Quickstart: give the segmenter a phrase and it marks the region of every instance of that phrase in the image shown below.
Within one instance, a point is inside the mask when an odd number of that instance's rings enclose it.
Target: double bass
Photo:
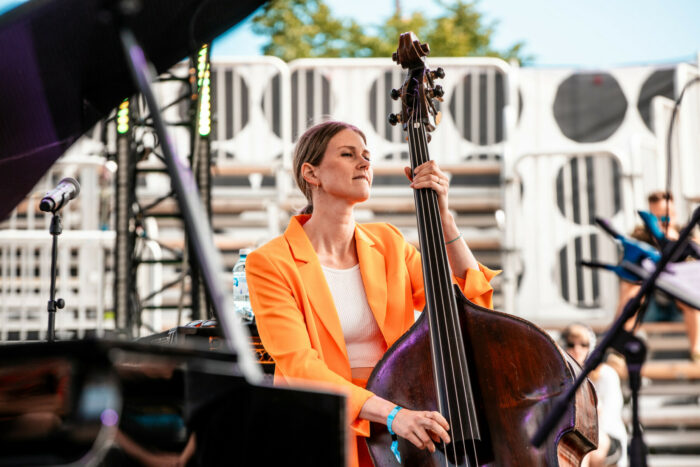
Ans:
[[[436,453],[418,449],[406,439],[398,438],[403,466],[560,466],[579,465],[586,453],[594,449],[597,443],[597,420],[595,391],[590,380],[581,387],[565,415],[540,448],[532,447],[530,440],[549,410],[555,397],[572,381],[581,369],[540,327],[518,317],[480,307],[468,301],[451,279],[435,192],[430,189],[419,189],[414,192],[426,298],[425,309],[413,326],[388,350],[372,372],[367,384],[367,390],[408,409],[439,411],[450,424],[451,444],[436,444]],[[429,54],[429,45],[420,43],[413,33],[403,33],[393,59],[407,70],[407,77],[401,88],[392,91],[392,98],[402,100],[402,112],[389,116],[390,124],[400,123],[407,134],[412,169],[429,160],[428,148],[429,134],[440,120],[435,100],[441,100],[443,89],[434,82],[445,75],[442,69],[428,70],[424,57]],[[375,467],[399,465],[390,448],[391,438],[384,424],[372,423],[368,445]]]

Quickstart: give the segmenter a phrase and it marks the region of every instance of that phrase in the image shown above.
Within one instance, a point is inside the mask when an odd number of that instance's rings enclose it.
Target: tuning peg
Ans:
[[[432,91],[432,95],[438,99],[444,96],[444,92],[445,94],[443,87],[439,85],[436,85],[433,89]]]
[[[394,100],[398,100],[401,96],[401,91],[398,89],[392,89],[390,93],[390,97]]]
[[[441,79],[445,77],[445,73],[443,68],[442,67],[438,67],[437,69],[430,72],[431,73],[431,77],[434,79],[438,78]]]
[[[401,121],[401,117],[400,114],[389,114],[388,119],[388,123],[393,126],[394,126],[400,122]]]

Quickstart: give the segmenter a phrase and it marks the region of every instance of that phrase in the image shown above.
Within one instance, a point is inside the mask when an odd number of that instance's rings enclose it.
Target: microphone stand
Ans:
[[[601,363],[608,348],[612,347],[625,355],[629,374],[629,382],[632,393],[632,436],[628,449],[630,465],[645,467],[647,450],[642,435],[638,414],[638,395],[641,384],[641,375],[640,371],[646,356],[646,348],[643,342],[624,329],[624,323],[633,316],[640,306],[644,297],[652,291],[659,276],[670,261],[683,251],[693,229],[700,220],[700,206],[694,211],[690,221],[680,233],[677,242],[664,249],[653,273],[644,280],[638,293],[628,301],[619,317],[612,324],[601,341],[584,363],[583,369],[572,384],[560,395],[554,399],[551,410],[530,441],[534,446],[539,447],[559,422],[579,386],[584,382],[589,373]]]
[[[51,274],[50,285],[50,298],[48,302],[48,327],[47,338],[48,342],[54,342],[55,338],[55,314],[57,309],[63,309],[65,305],[65,301],[60,298],[55,300],[57,268],[56,264],[57,260],[57,243],[58,237],[62,232],[62,225],[59,211],[52,211],[52,217],[49,230],[52,237],[51,269],[50,270]]]

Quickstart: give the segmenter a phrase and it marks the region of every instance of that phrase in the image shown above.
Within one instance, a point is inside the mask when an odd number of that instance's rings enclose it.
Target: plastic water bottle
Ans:
[[[234,309],[238,316],[247,321],[252,321],[254,317],[249,298],[245,268],[246,257],[252,251],[249,249],[241,249],[239,252],[239,259],[233,268],[233,293]]]

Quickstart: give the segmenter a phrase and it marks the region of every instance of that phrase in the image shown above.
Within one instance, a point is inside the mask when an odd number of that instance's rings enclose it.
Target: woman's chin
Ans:
[[[369,192],[367,192],[367,193],[360,196],[355,200],[355,203],[362,203],[368,200],[370,196]]]

